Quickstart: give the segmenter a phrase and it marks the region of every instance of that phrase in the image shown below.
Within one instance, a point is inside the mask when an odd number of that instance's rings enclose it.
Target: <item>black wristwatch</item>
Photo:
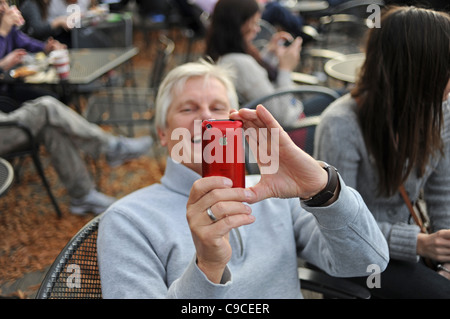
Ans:
[[[338,176],[336,168],[324,162],[321,162],[324,164],[323,168],[327,171],[328,175],[328,180],[327,184],[324,189],[317,194],[310,198],[301,198],[301,200],[306,206],[311,207],[316,207],[321,206],[331,199],[335,194],[338,184]]]

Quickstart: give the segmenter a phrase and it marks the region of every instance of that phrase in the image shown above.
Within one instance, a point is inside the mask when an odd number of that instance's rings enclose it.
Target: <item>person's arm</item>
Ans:
[[[154,298],[158,299],[187,298],[222,298],[229,288],[231,280],[231,274],[227,267],[224,271],[221,283],[216,284],[208,279],[198,266],[194,253],[191,261],[185,269],[167,269],[169,257],[160,252],[166,250],[166,234],[154,235],[164,227],[149,224],[141,219],[137,219],[132,213],[122,206],[118,208],[111,207],[103,216],[100,223],[97,244],[99,268],[102,284],[102,293],[104,299],[129,299]],[[150,231],[156,238],[149,238],[144,234]],[[155,231],[147,230],[148,227],[156,227]],[[156,223],[157,217],[152,217],[152,223]],[[171,276],[179,276],[172,282]],[[176,266],[185,267],[184,263]],[[181,227],[185,227],[184,223],[180,226]],[[168,217],[163,215],[163,219]]]
[[[8,54],[4,57],[0,59],[0,68],[4,70],[4,71],[8,71],[12,68],[18,64],[22,62],[23,56],[27,55],[26,54],[26,51],[22,49],[16,49]]]
[[[100,223],[97,245],[99,266],[102,284],[102,294],[105,299],[148,298],[166,298],[168,288],[165,282],[166,272],[162,263],[143,234],[133,220],[118,210],[111,210],[104,214]]]
[[[448,124],[450,121],[450,97],[443,105],[444,123],[445,123],[442,136],[444,144],[444,155],[439,158],[436,166],[427,181],[424,188],[424,196],[426,203],[428,216],[430,218],[432,234],[418,234],[417,249],[419,255],[433,259],[446,264],[448,270],[450,261],[450,216],[449,212],[450,202],[450,175],[446,173],[450,170],[450,130]],[[441,271],[442,275],[450,276],[447,272]]]
[[[349,96],[345,96],[333,105],[328,108],[322,116],[321,122],[316,129],[315,149],[314,156],[319,159],[331,164],[337,167],[342,177],[347,185],[357,190],[361,187],[366,187],[365,193],[376,194],[376,186],[372,182],[376,179],[370,173],[375,174],[373,165],[369,163],[369,160],[357,119],[356,115],[342,106],[353,103]],[[416,226],[405,223],[393,223],[377,219],[378,225],[388,242],[391,258],[406,260],[413,262],[418,261],[418,256],[416,250],[416,239],[420,229]],[[367,181],[361,183],[364,185],[358,185],[358,175],[361,179],[361,173],[366,177]],[[370,191],[366,189],[371,187]]]
[[[45,51],[45,42],[32,38],[21,31],[14,28],[10,31],[14,33],[13,35],[16,49],[17,48],[22,48],[28,51],[33,53],[38,52]]]
[[[366,276],[370,274],[369,265],[377,265],[380,271],[384,270],[389,259],[388,247],[385,239],[372,215],[359,194],[353,189],[346,186],[343,179],[339,176],[341,189],[338,193],[338,198],[332,204],[319,207],[308,207],[302,203],[303,210],[295,220],[294,228],[296,233],[298,252],[298,256],[334,276],[345,277]]]
[[[21,9],[22,14],[26,22],[26,27],[27,27],[26,31],[28,35],[34,38],[39,39],[44,39],[55,34],[52,26],[50,23],[43,19],[39,9],[37,5],[34,1],[29,1],[25,2]]]
[[[353,253],[359,258],[359,269],[353,269],[357,273],[366,272],[367,263],[377,263],[382,270],[387,264],[389,254],[385,238],[379,229],[373,217],[360,196],[355,190],[346,187],[342,179],[340,179],[333,196],[323,203],[315,202],[313,207],[308,206],[308,211],[313,212],[319,223],[323,234],[328,237],[329,256],[328,263],[333,259],[333,255],[339,255],[338,264],[343,263],[334,269],[328,269],[341,274],[347,272],[346,266],[351,267],[345,259],[349,259]],[[266,140],[258,140],[259,144],[270,141],[269,149],[278,155],[279,163],[278,170],[265,172],[265,167],[260,165],[262,174],[260,182],[249,189],[255,195],[246,202],[253,203],[270,197],[281,198],[298,198],[307,199],[315,196],[330,186],[330,176],[320,163],[297,147],[266,109],[260,105],[255,110],[243,109],[231,114],[229,118],[243,120],[245,128],[267,129]],[[272,134],[279,134],[278,143],[273,144]],[[302,202],[303,207],[313,204],[307,201]],[[360,247],[353,247],[352,241],[357,242]],[[339,244],[346,244],[339,248]],[[352,239],[348,241],[347,236]]]
[[[220,63],[233,69],[236,74],[235,79],[235,85],[239,93],[246,102],[274,93],[276,89],[269,79],[266,71],[254,58],[249,55],[243,54],[233,54],[224,57]],[[299,118],[303,110],[303,106],[301,102],[295,99],[293,95],[287,94],[270,101],[264,105],[280,124],[286,127],[296,122]],[[279,87],[279,89],[287,89],[294,86],[289,73],[284,87]],[[278,77],[284,77],[280,73]]]

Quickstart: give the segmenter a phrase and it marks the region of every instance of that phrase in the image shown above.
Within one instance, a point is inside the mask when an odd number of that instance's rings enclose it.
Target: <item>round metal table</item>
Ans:
[[[338,57],[330,60],[325,64],[324,68],[326,73],[330,76],[336,79],[349,83],[355,83],[357,77],[360,69],[365,59],[365,53],[358,53],[356,54],[351,54]]]

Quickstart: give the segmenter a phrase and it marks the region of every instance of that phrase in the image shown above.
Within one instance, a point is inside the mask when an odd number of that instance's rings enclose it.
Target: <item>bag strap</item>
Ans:
[[[419,226],[422,233],[428,233],[428,232],[421,219],[417,215],[408,196],[404,187],[404,185],[401,185],[399,188],[400,193],[408,208],[408,209],[416,224]]]

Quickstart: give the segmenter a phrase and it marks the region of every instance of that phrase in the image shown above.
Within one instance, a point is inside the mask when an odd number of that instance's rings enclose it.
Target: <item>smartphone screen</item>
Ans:
[[[233,187],[240,187],[245,188],[245,159],[243,137],[243,128],[242,121],[229,120],[206,120],[202,122],[202,173],[203,177],[212,176],[223,176],[229,178],[233,181]]]

